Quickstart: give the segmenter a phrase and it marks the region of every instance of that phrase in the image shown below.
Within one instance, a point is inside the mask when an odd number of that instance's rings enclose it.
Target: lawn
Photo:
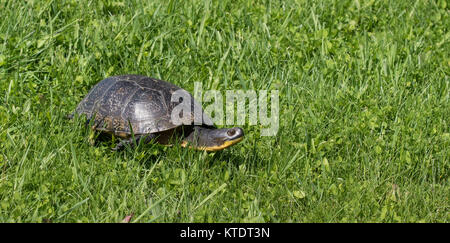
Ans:
[[[328,0],[248,1],[87,1],[20,1],[0,0],[0,222],[120,222],[125,216],[133,214],[132,222],[449,222],[450,101],[449,96],[450,53],[449,6],[447,1]],[[65,119],[93,86],[103,78],[121,74],[141,74],[169,81],[192,92],[195,82],[202,82],[204,90],[279,90],[279,131],[276,136],[260,136],[261,125],[244,125],[245,140],[229,149],[213,153],[149,144],[114,152],[110,151],[117,141],[103,141],[92,147],[89,142],[90,133],[82,119],[70,120]]]

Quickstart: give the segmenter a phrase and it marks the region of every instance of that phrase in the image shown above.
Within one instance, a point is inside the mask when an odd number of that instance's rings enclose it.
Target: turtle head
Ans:
[[[181,146],[186,147],[190,147],[198,150],[211,151],[216,151],[221,150],[235,144],[239,142],[243,139],[244,133],[243,129],[238,127],[220,129],[212,128],[207,128],[198,126],[194,126],[192,130],[183,140]]]

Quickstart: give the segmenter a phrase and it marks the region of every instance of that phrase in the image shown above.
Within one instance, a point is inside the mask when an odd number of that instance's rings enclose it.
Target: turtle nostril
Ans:
[[[235,135],[236,131],[233,129],[229,129],[227,132],[228,136],[232,136]]]

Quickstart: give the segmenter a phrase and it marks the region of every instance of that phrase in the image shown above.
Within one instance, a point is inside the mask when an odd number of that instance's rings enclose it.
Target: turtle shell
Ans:
[[[191,111],[186,117],[182,116],[183,124],[194,124],[194,111],[201,111],[202,117],[202,124],[206,126],[213,126],[212,120],[204,113],[200,106],[187,91],[173,84],[161,80],[139,75],[124,75],[120,76],[115,76],[104,79],[94,86],[87,95],[78,105],[74,113],[81,115],[86,115],[89,121],[93,119],[93,127],[98,130],[113,133],[121,137],[127,137],[133,133],[137,135],[142,134],[156,133],[173,129],[179,126],[173,123],[171,119],[171,115],[173,108],[180,104],[180,101],[171,102],[172,94],[176,91],[185,91],[189,96],[191,100]]]

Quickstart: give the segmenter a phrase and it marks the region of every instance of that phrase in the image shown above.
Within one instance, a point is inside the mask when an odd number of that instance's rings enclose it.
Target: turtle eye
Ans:
[[[227,131],[227,135],[230,136],[231,136],[235,135],[236,131],[233,129],[231,129]]]

